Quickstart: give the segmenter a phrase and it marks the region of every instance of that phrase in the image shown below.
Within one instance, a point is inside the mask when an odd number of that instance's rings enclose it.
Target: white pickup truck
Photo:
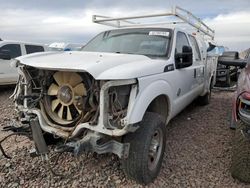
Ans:
[[[57,152],[71,151],[78,155],[83,151],[90,151],[98,153],[114,153],[120,157],[126,174],[131,178],[142,184],[151,183],[159,173],[165,148],[166,138],[166,124],[197,97],[202,104],[208,104],[211,96],[211,89],[214,83],[216,56],[207,56],[207,51],[212,49],[212,45],[205,39],[208,35],[212,39],[214,32],[198,19],[194,19],[207,29],[203,29],[182,18],[194,28],[198,29],[195,33],[181,28],[178,24],[146,26],[142,25],[111,30],[100,33],[85,46],[82,51],[55,53],[51,52],[24,56],[17,59],[16,63],[20,76],[14,95],[15,102],[24,130],[31,130],[37,154],[48,157],[49,151],[47,146],[50,142],[49,135],[62,139],[64,144],[57,147]],[[100,21],[95,15],[94,22],[108,24],[114,20],[121,27],[122,22],[134,24],[125,20],[132,19],[136,17],[116,18],[104,18]],[[177,7],[172,15],[176,15],[186,11]],[[147,15],[147,17],[155,17],[159,15]]]

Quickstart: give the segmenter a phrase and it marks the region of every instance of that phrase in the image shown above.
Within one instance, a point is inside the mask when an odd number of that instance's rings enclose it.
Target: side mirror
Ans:
[[[209,52],[213,50],[216,46],[217,45],[215,45],[210,42],[209,43],[209,47],[207,48],[207,52]]]
[[[178,69],[188,67],[192,65],[193,61],[193,56],[192,47],[190,46],[183,46],[182,51],[182,53],[176,53],[175,57],[176,67]]]
[[[11,60],[11,58],[10,54],[6,53],[4,53],[0,52],[0,59],[7,60]]]

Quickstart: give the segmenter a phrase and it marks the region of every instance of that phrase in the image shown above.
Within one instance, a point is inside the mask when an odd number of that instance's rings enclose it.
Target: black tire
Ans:
[[[231,169],[230,169],[232,177],[237,179],[241,181],[246,183],[250,183],[250,144],[249,140],[244,137],[240,131],[246,129],[246,125],[241,121],[238,123],[237,124],[235,134],[233,142],[233,149],[232,162]]]
[[[200,96],[198,97],[198,101],[199,105],[204,106],[210,104],[211,99],[212,87],[212,81],[211,79],[209,90],[204,96]]]
[[[151,182],[156,178],[159,173],[162,163],[166,142],[166,126],[163,121],[160,115],[153,113],[146,113],[143,119],[140,123],[140,127],[135,133],[130,133],[124,136],[123,141],[130,144],[130,150],[128,158],[123,160],[122,164],[125,174],[130,178],[141,184],[147,184]],[[156,134],[163,137],[159,140],[159,145],[152,145],[152,142],[155,142]],[[156,152],[155,158],[151,156]]]

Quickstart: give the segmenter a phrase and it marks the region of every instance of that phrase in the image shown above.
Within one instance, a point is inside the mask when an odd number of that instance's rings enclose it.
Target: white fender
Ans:
[[[128,124],[133,124],[141,121],[148,107],[153,100],[157,97],[161,95],[164,95],[168,97],[169,107],[170,112],[167,114],[169,114],[167,118],[166,116],[167,122],[171,116],[172,108],[173,95],[171,92],[172,90],[170,86],[166,81],[162,80],[158,80],[148,85],[145,85],[145,87],[141,86],[144,84],[138,84],[140,85],[139,92],[137,96],[133,106],[129,112],[128,113]]]

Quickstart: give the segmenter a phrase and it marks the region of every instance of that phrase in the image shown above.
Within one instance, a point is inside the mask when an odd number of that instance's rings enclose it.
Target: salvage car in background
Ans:
[[[50,44],[48,47],[50,51],[80,51],[84,45],[83,44],[71,43],[57,42],[53,42],[55,43]]]
[[[234,51],[225,51],[218,59],[217,71],[216,76],[216,86],[223,87],[231,87],[233,82],[237,82],[238,77],[240,68],[240,66],[241,65],[237,64],[237,60],[239,60],[239,53]],[[224,61],[228,59],[232,61],[231,62]],[[233,59],[236,62],[232,64]]]
[[[111,25],[115,19],[114,26],[120,28],[103,32],[93,39],[80,51],[37,54],[24,56],[17,59],[16,65],[21,77],[14,93],[14,97],[16,109],[19,113],[22,125],[17,128],[31,135],[36,147],[36,153],[48,161],[49,155],[48,141],[43,135],[49,135],[63,139],[63,143],[57,143],[56,152],[63,152],[68,151],[78,154],[87,151],[99,153],[114,153],[122,159],[123,168],[127,176],[143,184],[151,183],[157,176],[160,170],[166,143],[166,124],[197,97],[202,105],[209,104],[214,80],[216,57],[208,56],[207,40],[213,41],[214,31],[186,10],[176,7],[174,12],[162,14],[159,16],[177,16],[183,19],[188,25],[183,28],[176,25],[176,21],[173,25],[147,25],[133,26],[132,22],[127,21],[136,17],[114,18],[95,16],[93,22]],[[160,15],[147,15],[135,18],[156,17]],[[130,27],[122,26],[125,18],[125,23],[131,23]],[[11,130],[17,130],[13,126]],[[192,27],[186,30],[187,26]]]
[[[246,59],[235,60],[232,57],[231,63],[240,65],[241,67],[245,67],[241,72],[238,79],[237,88],[233,101],[232,113],[231,118],[230,128],[236,129],[234,138],[233,139],[233,153],[232,158],[231,173],[233,177],[238,179],[244,182],[250,183],[250,56]],[[225,63],[230,63],[230,60]]]
[[[11,62],[12,62],[14,58],[24,55],[38,52],[42,52],[46,51],[46,47],[44,45],[32,43],[28,43],[16,41],[1,40],[0,43],[0,85],[2,85],[15,84],[17,81],[19,76],[15,67],[11,67]]]

